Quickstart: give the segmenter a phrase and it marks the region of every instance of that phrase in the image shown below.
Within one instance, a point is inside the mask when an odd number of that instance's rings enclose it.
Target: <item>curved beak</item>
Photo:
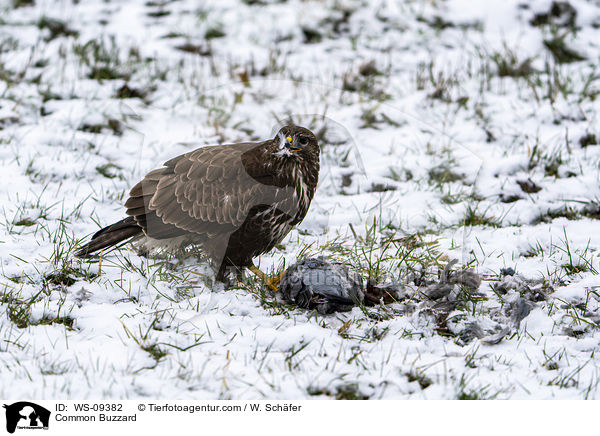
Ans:
[[[295,142],[292,137],[288,136],[286,138],[287,142],[287,146],[290,150],[295,152],[298,151],[302,150],[302,147],[298,146]]]

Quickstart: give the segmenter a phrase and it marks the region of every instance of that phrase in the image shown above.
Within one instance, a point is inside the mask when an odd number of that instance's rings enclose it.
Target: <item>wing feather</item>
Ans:
[[[242,225],[252,207],[261,203],[268,204],[280,197],[277,187],[264,184],[262,179],[248,175],[241,156],[254,148],[264,145],[264,143],[245,143],[241,144],[205,147],[177,157],[166,162],[165,167],[151,171],[142,181],[133,187],[126,203],[127,214],[134,217],[149,235],[160,238],[166,238],[184,231],[210,238],[220,237],[227,233],[232,233]]]

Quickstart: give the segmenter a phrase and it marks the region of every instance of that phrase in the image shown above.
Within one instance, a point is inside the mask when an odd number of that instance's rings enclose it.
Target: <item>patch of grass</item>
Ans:
[[[40,367],[40,373],[43,375],[63,375],[68,373],[71,371],[69,363],[51,362],[46,366]]]
[[[472,389],[468,389],[470,390],[461,390],[457,395],[456,399],[459,400],[482,400],[487,399],[485,396],[485,391],[480,391]]]
[[[561,35],[554,35],[554,37],[543,41],[544,45],[551,53],[557,63],[570,63],[582,61],[586,59],[584,55],[569,47],[566,42],[566,38],[569,34],[568,32]]]
[[[320,30],[315,27],[303,26],[302,25],[301,29],[303,37],[303,42],[306,44],[311,44],[320,42],[323,38],[323,35]]]
[[[6,313],[9,320],[19,328],[26,328],[30,326],[44,325],[61,324],[71,330],[73,329],[74,319],[69,316],[61,316],[59,315],[53,316],[45,314],[41,319],[34,321],[31,315],[31,308],[36,302],[40,301],[40,298],[50,292],[42,288],[38,293],[27,299],[23,299],[16,296],[12,292],[0,294],[0,302],[7,304]]]
[[[183,38],[187,37],[187,35],[183,33],[179,32],[170,32],[160,37],[163,39],[170,39]]]
[[[19,220],[14,223],[15,226],[23,226],[28,227],[36,225],[36,220],[32,219],[28,217],[26,217]]]
[[[579,374],[584,367],[588,365],[589,361],[587,361],[580,365],[576,365],[574,369],[565,374],[561,372],[555,378],[548,382],[548,386],[557,386],[560,388],[575,388],[579,386],[580,380]]]
[[[554,219],[561,218],[565,218],[569,220],[576,220],[580,218],[580,213],[574,208],[570,206],[564,206],[554,209],[548,209],[547,212],[541,214],[534,218],[531,223],[532,225],[536,225],[540,223],[551,223]]]
[[[412,371],[405,373],[405,374],[409,382],[413,382],[416,381],[423,390],[427,388],[433,384],[433,381],[423,373],[419,371]]]
[[[503,77],[521,78],[530,76],[531,74],[535,73],[535,69],[531,66],[533,59],[531,58],[526,58],[522,60],[519,59],[516,53],[508,48],[505,48],[505,52],[496,52],[491,55],[491,58],[496,67],[498,76]]]
[[[360,65],[357,72],[352,71],[342,74],[342,90],[354,93],[358,92],[369,96],[378,101],[383,101],[389,99],[390,95],[385,90],[385,85],[382,81],[381,77],[385,78],[382,72],[378,70],[374,60]],[[388,119],[391,125],[399,126],[399,123]]]
[[[150,0],[145,3],[145,6],[149,7],[153,7],[162,8],[168,5],[174,0],[161,0],[153,1],[155,0]]]
[[[118,120],[113,118],[108,118],[105,123],[99,124],[91,124],[85,123],[80,126],[78,130],[91,133],[98,134],[102,133],[104,131],[110,131],[113,135],[118,136],[122,136],[124,130],[124,126],[122,122]]]
[[[559,27],[567,27],[574,29],[576,24],[577,10],[567,1],[553,1],[547,11],[536,13],[529,23],[534,26],[545,26],[549,25]]]
[[[150,344],[148,345],[142,345],[141,348],[148,353],[149,353],[152,358],[157,362],[161,359],[168,355],[168,353],[162,349],[160,348],[158,344]]]
[[[570,100],[574,98],[579,104],[587,100],[594,101],[600,93],[600,89],[597,84],[600,80],[600,76],[595,70],[587,71],[578,69],[574,71],[570,68],[567,68],[559,62],[550,59],[545,62],[544,72],[527,80],[534,94],[534,98],[539,102],[543,98],[548,99],[552,104],[560,97]],[[554,123],[558,125],[563,121],[584,121],[586,117],[582,114],[572,113],[559,113],[555,114]]]
[[[100,81],[122,79],[126,80],[130,78],[130,74],[119,71],[119,69],[110,66],[104,65],[100,65],[92,68],[91,72],[90,72],[88,78]]]
[[[263,309],[267,311],[273,316],[279,315],[290,316],[291,311],[297,310],[297,306],[292,305],[280,300],[271,290],[267,288],[266,284],[261,280],[252,275],[253,276],[246,276],[242,287],[252,295],[256,299]],[[272,270],[268,275],[272,277],[278,274]]]
[[[364,109],[361,114],[360,118],[363,123],[361,127],[364,128],[377,128],[376,124],[381,122],[381,118],[377,115],[378,105],[370,108]]]
[[[52,246],[52,250],[48,258],[42,258],[42,261],[52,266],[52,271],[44,275],[43,280],[43,290],[48,291],[57,286],[61,288],[71,286],[79,279],[90,281],[94,280],[98,276],[92,272],[73,266],[72,254],[77,246],[78,241],[73,234],[67,232],[68,220],[78,213],[80,205],[70,214],[64,214],[60,217],[61,221],[57,228],[50,228],[45,225],[40,225],[41,240]]]
[[[521,200],[522,198],[521,196],[513,194],[507,195],[503,193],[501,193],[500,196],[500,201],[503,203],[512,203]]]
[[[326,255],[334,262],[344,264],[361,275],[364,279],[373,284],[395,281],[403,284],[416,275],[422,277],[432,272],[434,268],[440,266],[442,254],[438,251],[438,243],[434,241],[425,241],[423,236],[418,234],[398,236],[395,228],[374,218],[372,222],[365,224],[364,232],[358,233],[351,224],[352,236],[343,236],[339,235],[325,244],[315,248],[317,255]],[[302,254],[306,257],[311,257],[309,248]],[[388,313],[381,313],[382,318],[389,317]]]
[[[592,133],[588,133],[586,134],[580,138],[579,143],[582,148],[584,148],[591,145],[598,145],[598,141],[596,135]]]
[[[18,284],[23,283],[25,276],[23,275],[17,275],[13,276],[7,276],[8,279],[12,282]],[[0,298],[0,302],[8,302],[4,300]],[[2,294],[0,294],[0,297],[2,297]]]
[[[547,177],[553,177],[558,178],[559,176],[559,169],[560,167],[563,163],[561,155],[559,153],[554,159],[550,160],[547,161],[544,165],[544,175]]]
[[[122,179],[122,175],[120,171],[122,168],[115,164],[111,163],[109,163],[96,167],[96,171],[104,177],[110,179],[118,177]]]
[[[48,282],[52,284],[57,285],[68,287],[73,285],[77,281],[70,273],[72,271],[64,269],[47,275],[46,274],[45,278]]]
[[[501,227],[501,223],[497,218],[493,216],[487,215],[487,209],[481,212],[479,210],[478,206],[469,205],[465,213],[463,220],[461,221],[461,225],[466,226],[476,226]]]
[[[390,118],[385,112],[381,111],[379,103],[374,105],[374,106],[363,109],[360,118],[363,122],[361,128],[368,128],[379,129],[384,126],[390,126],[397,127],[401,124]]]
[[[19,117],[13,115],[9,115],[1,118],[0,119],[0,130],[1,130],[9,126],[17,123],[20,121]],[[13,80],[7,77],[2,78],[2,72],[0,69],[0,79],[4,79],[5,81],[10,82]],[[15,77],[16,80],[20,82],[20,78]]]
[[[542,188],[530,179],[526,179],[528,180],[517,180],[516,184],[517,183],[523,192],[531,194],[536,193],[542,190]]]
[[[19,8],[23,7],[34,6],[35,5],[35,1],[33,0],[13,0],[12,4],[14,8]]]
[[[439,31],[449,28],[455,27],[455,24],[450,21],[446,20],[440,15],[436,15],[431,18],[429,18],[422,16],[417,17],[417,21],[424,23],[436,30]]]
[[[370,397],[367,395],[361,393],[358,386],[353,384],[347,384],[338,387],[335,396],[335,400],[368,400]]]
[[[51,317],[47,315],[31,325],[49,325],[58,324],[63,325],[69,330],[73,330],[74,318],[67,316],[63,316]]]
[[[544,247],[540,241],[536,241],[535,245],[530,245],[529,248],[522,253],[522,256],[529,258],[540,256],[544,256],[545,251]]]
[[[493,393],[490,386],[486,385],[477,387],[469,387],[470,380],[465,374],[461,374],[458,384],[456,398],[458,400],[489,400],[497,398],[501,391]]]
[[[577,298],[572,301],[569,301],[558,298],[554,300],[560,304],[560,308],[566,311],[565,318],[572,319],[564,330],[570,336],[579,336],[588,332],[592,329],[597,330],[600,326],[597,321],[597,318],[592,320],[590,316],[594,314],[593,301],[597,301],[600,296],[598,292],[600,286],[595,289],[586,288],[584,299]]]
[[[65,22],[61,20],[44,16],[38,21],[37,26],[41,29],[45,29],[49,31],[49,35],[46,37],[46,41],[50,41],[59,37],[78,37],[78,32],[69,28]]]
[[[600,203],[597,199],[587,202],[583,208],[580,212],[581,215],[588,218],[595,219],[600,219]]]
[[[220,38],[227,36],[223,26],[221,25],[216,25],[207,29],[205,33],[205,39],[208,40]]]
[[[451,169],[449,163],[442,163],[428,170],[428,175],[429,179],[427,180],[431,183],[438,185],[459,181],[464,179],[464,175],[460,174],[456,172]]]
[[[68,264],[63,266],[63,267],[45,275],[44,278],[47,284],[65,287],[69,287],[76,283],[78,279],[92,280],[97,277],[97,275],[83,270],[73,268]]]
[[[147,12],[147,16],[153,18],[159,18],[170,15],[171,13],[170,11],[163,9],[158,9],[158,10]]]
[[[400,169],[393,167],[389,167],[389,171],[390,173],[388,177],[397,182],[405,182],[410,181],[414,179],[414,175],[412,171],[408,169]]]
[[[321,388],[309,387],[307,390],[308,394],[312,396],[325,395],[336,399],[337,400],[368,400],[370,397],[360,392],[358,384],[352,383],[347,383],[336,387],[335,389],[325,388]]]
[[[427,93],[427,97],[432,100],[438,100],[450,104],[456,104],[456,110],[464,108],[468,108],[470,97],[464,94],[456,95],[459,90],[459,85],[463,82],[463,78],[459,77],[457,71],[449,71],[444,67],[435,67],[433,61],[426,63],[421,63],[417,66],[416,79],[416,86],[417,90],[431,90]],[[432,101],[431,105],[436,105]]]
[[[468,199],[468,195],[467,195],[463,193],[456,193],[446,192],[440,199],[440,201],[444,204],[451,205],[458,204]]]
[[[121,59],[121,49],[115,41],[114,37],[109,38],[102,38],[90,40],[84,44],[75,43],[73,47],[73,51],[80,59],[82,64],[86,65],[89,69],[88,78],[99,81],[121,79],[128,81],[133,72],[131,67],[135,63],[140,62],[139,53],[134,49],[129,49],[129,54],[126,60]]]
[[[382,192],[395,191],[397,188],[394,186],[381,183],[373,183],[369,189],[368,192]]]
[[[176,49],[184,52],[198,55],[203,56],[212,56],[212,50],[209,45],[195,44],[189,42],[179,45],[175,47]]]
[[[25,328],[31,325],[31,304],[8,304],[6,308],[6,313],[9,320],[13,323],[19,328]]]
[[[558,148],[546,151],[547,148],[536,142],[529,155],[528,170],[532,170],[537,167],[543,166],[545,176],[550,177],[559,177],[559,168],[564,163],[562,155],[562,150]],[[517,181],[524,193],[534,193],[538,192],[542,189],[530,179],[523,181]]]
[[[590,248],[590,240],[584,250],[573,250],[570,244],[566,233],[566,229],[564,229],[564,238],[562,241],[562,246],[556,246],[557,249],[567,255],[568,261],[561,266],[567,275],[573,275],[586,272],[590,272],[595,275],[598,275],[598,271],[594,265],[594,255]]]
[[[151,88],[142,89],[134,87],[128,86],[130,84],[126,83],[119,87],[116,91],[114,97],[120,99],[124,99],[137,98],[143,100],[147,99],[146,98],[152,90]]]
[[[383,74],[377,67],[376,64],[375,60],[371,60],[360,65],[358,71],[359,75],[360,75],[364,77],[379,76]]]

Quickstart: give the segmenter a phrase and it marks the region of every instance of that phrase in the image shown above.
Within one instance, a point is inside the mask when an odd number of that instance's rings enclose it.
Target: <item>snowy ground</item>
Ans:
[[[600,338],[600,289],[598,251],[600,244],[600,41],[600,3],[596,0],[544,1],[327,1],[225,0],[220,2],[95,0],[76,1],[0,0],[0,160],[2,164],[0,235],[0,399],[125,398],[367,398],[376,399],[537,398],[599,398],[600,361],[596,356]],[[322,151],[320,184],[307,218],[276,250],[260,258],[261,268],[272,271],[294,262],[298,256],[322,254],[381,280],[393,278],[406,284],[404,299],[394,304],[325,316],[293,308],[276,299],[250,278],[246,287],[226,290],[213,286],[202,263],[141,258],[128,246],[104,259],[99,277],[99,264],[73,258],[75,246],[100,227],[122,218],[124,195],[144,174],[169,158],[201,145],[270,138],[289,119],[320,134]],[[423,285],[453,259],[482,275],[479,294],[461,294],[461,303],[446,313],[424,295]],[[510,306],[517,300],[528,307],[528,316],[516,323]]]

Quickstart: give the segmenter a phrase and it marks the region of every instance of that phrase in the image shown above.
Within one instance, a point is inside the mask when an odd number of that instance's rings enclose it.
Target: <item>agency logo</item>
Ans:
[[[6,428],[9,433],[14,433],[16,429],[42,429],[47,430],[49,425],[50,416],[51,412],[45,408],[34,403],[22,401],[23,402],[17,402],[10,405],[2,405],[6,410]]]

